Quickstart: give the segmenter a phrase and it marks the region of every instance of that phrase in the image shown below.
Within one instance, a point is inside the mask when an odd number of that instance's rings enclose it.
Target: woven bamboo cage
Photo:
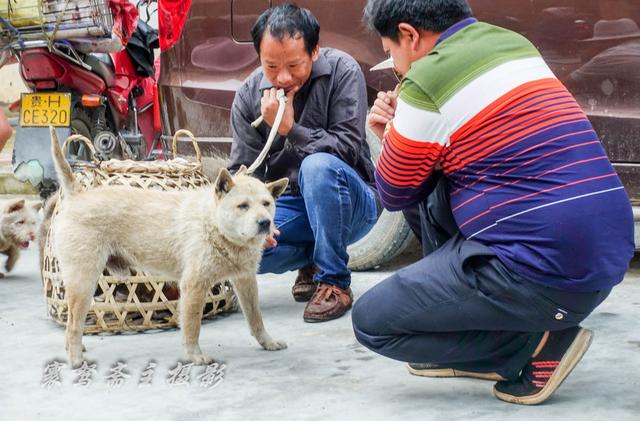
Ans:
[[[121,332],[172,328],[177,326],[177,313],[179,294],[175,280],[158,278],[146,273],[131,270],[131,276],[123,280],[112,276],[105,270],[99,281],[85,325],[84,333]],[[201,154],[193,135],[184,129],[175,134],[173,141],[174,159],[166,161],[154,161],[146,162],[113,160],[100,162],[95,158],[95,151],[91,142],[82,136],[74,135],[67,139],[63,146],[64,151],[74,141],[83,142],[93,156],[92,161],[74,164],[75,176],[82,188],[86,190],[100,186],[128,186],[145,189],[169,190],[198,188],[211,183],[202,171]],[[49,229],[45,242],[41,271],[48,314],[53,320],[62,325],[66,325],[68,310],[65,294],[64,280],[60,278],[58,262],[52,247]],[[208,292],[203,313],[203,319],[238,310],[237,299],[229,282],[215,283]],[[196,152],[196,162],[176,157],[177,138],[182,135],[190,137]],[[59,200],[52,217],[53,221],[58,213]]]

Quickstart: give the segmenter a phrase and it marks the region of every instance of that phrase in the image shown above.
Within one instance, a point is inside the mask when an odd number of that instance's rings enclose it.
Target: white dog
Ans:
[[[82,362],[82,336],[85,320],[100,275],[107,266],[115,275],[128,276],[129,270],[123,271],[122,262],[131,267],[179,281],[181,294],[179,312],[186,358],[197,364],[208,364],[213,360],[200,350],[199,341],[201,320],[206,293],[213,282],[231,280],[253,336],[265,350],[278,350],[286,348],[286,342],[273,340],[264,328],[258,301],[256,275],[265,239],[271,230],[275,207],[274,199],[284,192],[288,183],[286,178],[266,185],[240,171],[233,178],[224,167],[212,187],[188,191],[163,192],[121,187],[102,187],[83,192],[78,187],[71,169],[64,157],[54,130],[52,130],[52,152],[62,193],[60,211],[53,221],[52,239],[65,287],[69,308],[66,332],[66,345],[71,366],[78,367]],[[117,267],[110,267],[109,262],[118,262]]]
[[[30,242],[36,240],[36,228],[38,224],[37,212],[43,205],[39,202],[29,203],[22,199],[16,199],[0,205],[1,208],[0,213],[0,252],[8,257],[5,266],[7,274],[13,269],[20,255],[20,250],[27,249]],[[4,274],[0,272],[0,278],[4,278]]]

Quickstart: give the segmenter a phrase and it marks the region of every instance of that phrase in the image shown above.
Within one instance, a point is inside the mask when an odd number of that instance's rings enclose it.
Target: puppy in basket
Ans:
[[[233,178],[226,168],[221,169],[213,186],[197,190],[168,192],[144,190],[127,187],[106,186],[82,192],[76,181],[70,166],[64,157],[55,130],[51,129],[53,158],[62,193],[59,212],[52,222],[52,240],[65,286],[69,309],[65,340],[70,363],[74,368],[82,365],[82,337],[85,321],[99,277],[106,266],[115,276],[129,276],[129,270],[123,271],[122,264],[157,275],[179,280],[180,293],[179,317],[186,357],[196,364],[207,364],[214,361],[199,348],[199,336],[206,293],[216,281],[231,281],[252,334],[264,349],[273,351],[286,348],[286,343],[272,339],[264,327],[258,301],[256,274],[264,243],[271,230],[275,209],[275,199],[285,191],[288,182],[286,178],[267,184],[245,174],[242,168]],[[118,267],[110,267],[109,262],[118,262]]]

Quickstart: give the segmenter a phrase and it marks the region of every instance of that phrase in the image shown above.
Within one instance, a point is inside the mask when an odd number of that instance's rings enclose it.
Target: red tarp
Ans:
[[[191,4],[191,0],[158,0],[158,7],[159,33],[160,47],[162,51],[170,48],[177,42],[181,35]]]
[[[138,18],[138,11],[135,5],[128,0],[109,0],[109,6],[113,16],[114,24],[112,32],[122,41],[122,45],[125,46],[136,27]]]

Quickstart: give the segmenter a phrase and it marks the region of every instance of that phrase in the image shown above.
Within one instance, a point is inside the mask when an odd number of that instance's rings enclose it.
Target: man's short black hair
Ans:
[[[364,18],[370,29],[376,32],[381,36],[389,38],[397,42],[399,38],[398,24],[407,23],[415,28],[437,33],[441,33],[454,24],[464,19],[472,16],[472,11],[466,0],[368,0],[364,13]]]
[[[257,20],[251,31],[252,36],[255,49],[260,55],[260,45],[266,30],[268,30],[271,36],[281,41],[287,36],[293,38],[299,35],[303,37],[306,51],[311,55],[319,43],[320,26],[316,17],[307,8],[301,8],[294,4],[287,3],[285,4],[276,6],[266,10]]]

